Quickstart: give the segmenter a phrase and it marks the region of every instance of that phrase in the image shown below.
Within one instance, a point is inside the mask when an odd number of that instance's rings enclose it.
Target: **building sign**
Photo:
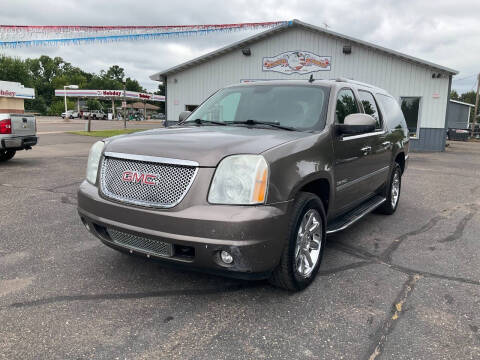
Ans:
[[[286,74],[306,74],[319,71],[331,71],[331,56],[320,56],[307,51],[288,51],[272,57],[263,57],[263,71],[271,71]]]
[[[16,93],[12,91],[0,89],[0,96],[9,97],[15,97]]]
[[[117,97],[122,95],[123,91],[111,90],[98,90],[97,93],[97,95],[102,96],[117,96]]]
[[[26,88],[22,85],[20,83],[14,82],[0,81],[0,97],[4,97],[24,99],[34,99],[35,97],[34,89],[30,88]]]

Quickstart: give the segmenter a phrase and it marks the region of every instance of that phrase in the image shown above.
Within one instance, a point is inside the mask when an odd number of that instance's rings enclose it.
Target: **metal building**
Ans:
[[[447,112],[447,129],[468,129],[470,126],[470,122],[471,108],[474,108],[475,106],[471,104],[455,100],[450,100]]]
[[[423,60],[325,29],[314,26],[294,19],[284,25],[263,32],[151,76],[152,80],[163,81],[166,85],[166,111],[168,120],[177,120],[180,112],[193,109],[219,88],[232,84],[247,81],[275,79],[308,79],[313,72],[314,78],[329,79],[344,77],[372,84],[385,89],[398,99],[404,112],[411,135],[411,150],[422,151],[443,151],[445,147],[446,116],[452,76],[459,72],[452,69]]]

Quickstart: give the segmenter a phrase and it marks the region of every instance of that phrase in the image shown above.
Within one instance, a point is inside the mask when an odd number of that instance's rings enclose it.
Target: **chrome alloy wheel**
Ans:
[[[310,209],[304,215],[298,230],[295,251],[295,270],[300,277],[308,278],[316,266],[319,259],[322,243],[323,224],[319,212],[314,209]]]
[[[400,192],[400,176],[399,171],[395,171],[392,181],[391,190],[391,205],[394,210],[396,206],[399,198]]]

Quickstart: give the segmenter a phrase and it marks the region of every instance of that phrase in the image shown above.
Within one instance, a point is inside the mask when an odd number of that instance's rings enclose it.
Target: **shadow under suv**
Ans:
[[[181,113],[178,125],[103,140],[93,144],[89,155],[86,180],[81,185],[78,195],[78,210],[85,227],[107,245],[115,249],[177,265],[244,278],[268,278],[273,284],[291,290],[301,290],[311,283],[319,270],[327,235],[344,229],[375,209],[386,214],[394,214],[399,202],[402,176],[408,161],[408,130],[401,110],[396,100],[384,90],[366,84],[342,79],[326,81],[268,81],[230,86],[216,92],[192,113]]]

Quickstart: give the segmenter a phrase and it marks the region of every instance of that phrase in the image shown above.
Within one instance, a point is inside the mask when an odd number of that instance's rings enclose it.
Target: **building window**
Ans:
[[[360,112],[352,90],[350,89],[341,89],[338,93],[337,97],[336,112],[335,116],[336,118],[336,123],[343,124],[345,117],[351,114],[358,113]]]
[[[401,97],[401,108],[404,115],[406,121],[410,136],[417,136],[418,123],[419,113],[420,97]]]
[[[375,119],[376,123],[376,129],[379,130],[383,128],[382,123],[381,116],[378,110],[378,107],[375,100],[373,96],[370,92],[359,90],[358,94],[363,107],[365,113],[372,116]]]
[[[185,105],[185,110],[187,111],[191,111],[193,112],[198,106],[199,105]]]

